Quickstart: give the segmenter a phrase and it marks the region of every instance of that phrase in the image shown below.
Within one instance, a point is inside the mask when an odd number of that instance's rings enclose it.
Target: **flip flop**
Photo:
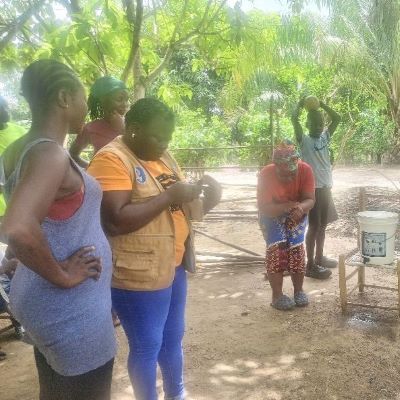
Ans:
[[[296,305],[296,303],[289,297],[285,295],[280,296],[277,300],[271,303],[271,306],[276,309],[281,311],[285,311],[292,310]]]
[[[301,291],[294,295],[294,301],[297,307],[303,307],[308,305],[309,304],[309,300],[308,297],[305,292]]]

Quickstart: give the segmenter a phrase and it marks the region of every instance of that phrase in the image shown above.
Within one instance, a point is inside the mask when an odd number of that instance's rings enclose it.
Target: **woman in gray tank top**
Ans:
[[[101,190],[97,182],[78,167],[62,147],[67,133],[80,133],[87,110],[85,93],[82,85],[73,71],[63,64],[53,60],[40,60],[30,65],[24,72],[21,83],[22,93],[28,102],[32,113],[32,125],[27,135],[10,146],[1,159],[0,167],[8,208],[0,231],[2,239],[20,262],[11,283],[10,302],[13,313],[26,330],[29,339],[34,345],[36,363],[38,370],[41,400],[102,400],[110,399],[110,388],[114,356],[116,348],[111,313],[110,281],[112,265],[110,247],[101,227],[100,216]]]

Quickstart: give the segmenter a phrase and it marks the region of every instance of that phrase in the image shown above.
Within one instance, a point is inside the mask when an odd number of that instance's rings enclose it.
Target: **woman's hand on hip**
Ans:
[[[59,263],[65,273],[65,284],[62,285],[63,288],[71,288],[78,285],[87,279],[92,278],[96,280],[100,278],[102,267],[100,258],[93,255],[94,248],[93,246],[85,247],[80,249],[64,261]]]
[[[14,274],[18,264],[18,260],[15,258],[7,259],[5,256],[1,262],[0,269],[0,274],[5,274],[11,279]]]

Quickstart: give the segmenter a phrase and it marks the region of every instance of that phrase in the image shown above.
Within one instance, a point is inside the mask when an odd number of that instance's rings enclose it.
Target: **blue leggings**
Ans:
[[[135,291],[112,288],[112,296],[113,306],[120,320],[128,339],[130,350],[128,360],[128,370],[137,400],[157,400],[156,379],[157,361],[162,373],[165,399],[172,400],[180,400],[184,398],[182,338],[183,340],[185,320],[184,316],[187,290],[186,272],[182,266],[176,269],[174,281],[169,288],[153,291]]]

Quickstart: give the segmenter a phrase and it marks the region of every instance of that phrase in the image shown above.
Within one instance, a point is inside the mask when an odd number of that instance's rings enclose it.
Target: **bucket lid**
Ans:
[[[381,211],[363,211],[358,213],[358,217],[360,218],[375,219],[377,220],[386,219],[398,220],[398,214],[393,212]]]

